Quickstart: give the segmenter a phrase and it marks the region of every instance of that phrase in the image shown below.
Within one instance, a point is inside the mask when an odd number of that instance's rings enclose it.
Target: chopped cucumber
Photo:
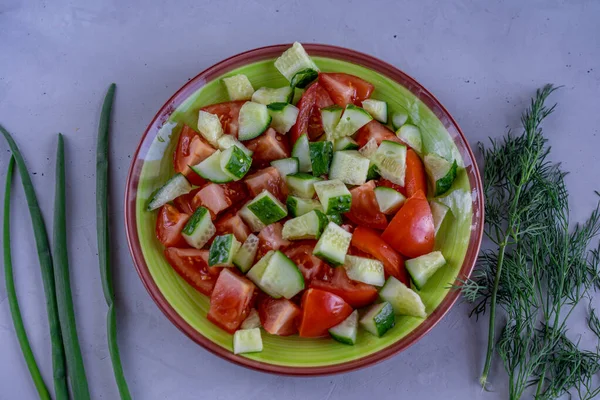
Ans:
[[[318,71],[314,69],[310,68],[306,68],[297,72],[293,77],[290,82],[290,86],[293,88],[297,87],[302,89],[305,88],[312,82],[318,78]]]
[[[404,186],[406,167],[406,154],[407,150],[405,145],[395,142],[384,140],[372,156],[371,159],[376,166],[379,174],[384,178],[399,185]]]
[[[315,63],[309,56],[300,43],[296,42],[278,58],[276,60],[274,64],[277,69],[287,80],[291,82],[295,75],[299,72],[308,69],[310,69],[318,72],[319,70]]]
[[[360,325],[370,333],[378,337],[382,336],[389,330],[395,326],[395,318],[393,306],[388,302],[384,302],[379,304],[375,304],[371,306],[360,320]]]
[[[285,222],[282,231],[282,238],[288,240],[313,239],[318,239],[328,223],[329,223],[329,220],[325,214],[318,210],[313,210],[301,216],[293,218]]]
[[[261,327],[261,323],[260,318],[258,312],[255,308],[252,308],[248,314],[246,318],[242,323],[240,327],[242,329],[248,329],[259,328]]]
[[[379,206],[381,212],[385,214],[392,214],[396,212],[405,203],[406,197],[399,192],[391,188],[382,186],[380,187],[376,187],[374,190],[377,202]]]
[[[245,141],[256,138],[267,130],[270,124],[272,119],[265,105],[249,101],[245,103],[240,109],[238,121],[239,126],[238,133],[238,137],[240,141]]]
[[[310,157],[308,136],[304,133],[296,142],[293,147],[291,155],[299,160],[299,172],[311,172],[312,166]]]
[[[341,216],[341,214],[333,213],[335,214],[328,214],[326,215],[330,222],[332,222],[340,226],[343,224],[343,220]]]
[[[380,175],[375,164],[372,162],[370,162],[369,167],[369,169],[367,175],[367,181],[372,180],[376,180],[380,178]]]
[[[379,293],[380,298],[392,305],[395,313],[399,315],[404,315],[425,318],[426,316],[425,306],[418,294],[394,277],[390,276]]]
[[[377,260],[350,255],[346,255],[344,266],[348,276],[352,280],[357,281],[381,287],[385,282],[385,276],[383,263]]]
[[[218,147],[218,139],[223,135],[223,131],[221,123],[219,118],[217,115],[213,114],[200,110],[199,113],[198,122],[197,126],[201,136],[205,138],[213,147]]]
[[[411,259],[405,261],[406,268],[409,273],[416,288],[420,290],[426,283],[429,278],[439,269],[446,264],[446,260],[440,251],[436,251]]]
[[[405,111],[396,111],[392,116],[392,125],[394,130],[397,130],[408,121],[408,113]]]
[[[447,214],[450,209],[446,205],[434,200],[430,201],[430,206],[433,218],[434,225],[435,231],[435,235],[438,232]]]
[[[340,265],[344,264],[346,254],[350,245],[352,234],[348,232],[339,226],[332,222],[329,222],[318,241],[313,251],[313,254],[318,257],[335,265]]]
[[[262,287],[260,283],[269,264],[270,260],[276,252],[274,250],[270,250],[249,270],[246,276],[249,279],[264,291],[265,293],[274,298],[280,298],[281,295],[271,290],[267,287]]]
[[[260,328],[254,328],[250,329],[241,329],[234,332],[233,339],[233,344],[234,354],[248,353],[257,352],[261,352],[263,349],[263,345]]]
[[[322,207],[319,201],[314,199],[307,199],[294,196],[288,196],[286,203],[289,212],[292,217],[298,217],[306,214],[314,210],[322,211]]]
[[[305,91],[304,89],[296,88],[295,88],[293,92],[293,98],[291,102],[292,104],[297,105],[298,103]]]
[[[451,163],[445,159],[436,154],[431,153],[424,156],[424,160],[425,168],[434,190],[434,196],[442,195],[449,190],[456,177],[458,169],[456,159]]]
[[[369,159],[365,158],[357,150],[348,150],[344,151],[338,151],[334,152],[329,175],[329,179],[338,179],[344,183],[350,185],[361,185],[366,182],[370,163]]]
[[[246,239],[240,248],[235,254],[233,259],[233,263],[242,273],[246,273],[250,268],[253,264],[255,259],[258,248],[259,240],[257,236],[251,233]]]
[[[332,142],[328,141],[321,141],[319,142],[313,142],[309,143],[309,153],[311,162],[312,172],[313,176],[319,176],[324,175],[328,173],[332,158],[333,150],[333,146]]]
[[[275,167],[279,172],[282,178],[287,182],[287,175],[294,174],[298,173],[299,163],[298,159],[294,157],[288,158],[271,161],[271,166]]]
[[[356,141],[350,137],[344,137],[334,141],[334,145],[333,147],[334,151],[354,150],[358,150],[360,148],[359,147]]]
[[[247,209],[266,226],[279,220],[287,216],[287,210],[285,206],[267,190],[263,190],[261,193],[243,207],[243,208]]]
[[[254,102],[266,105],[273,103],[291,103],[293,96],[294,89],[289,86],[285,86],[280,88],[272,88],[262,87],[253,93],[251,100]]]
[[[211,238],[216,233],[216,229],[211,219],[211,215],[207,208],[203,207],[198,207],[188,221],[182,231],[182,235],[185,241],[191,246],[198,249],[202,249]]]
[[[287,103],[278,102],[267,105],[268,112],[272,119],[271,123],[271,127],[277,132],[281,134],[286,134],[292,127],[296,122],[299,111],[294,105]]]
[[[225,84],[229,97],[231,101],[245,100],[249,100],[253,97],[254,89],[247,76],[243,74],[239,74],[227,78],[223,78],[223,83]]]
[[[369,159],[371,159],[377,150],[379,146],[377,143],[376,139],[372,138],[370,139],[369,139],[365,145],[358,150],[361,155]]]
[[[352,104],[348,104],[345,109],[333,133],[333,139],[337,139],[342,137],[351,136],[362,127],[372,120],[371,115],[363,109]]]
[[[172,177],[161,187],[155,193],[148,204],[147,208],[148,212],[154,210],[182,195],[190,192],[193,188],[192,186],[182,173],[177,173]]]
[[[221,167],[221,155],[223,154],[220,150],[216,150],[215,152],[203,161],[195,166],[190,167],[193,171],[205,179],[215,183],[224,183],[229,182],[233,180],[231,176],[223,171]]]
[[[314,188],[326,214],[337,213],[344,213],[349,211],[351,206],[352,196],[348,189],[342,181],[337,179],[333,180],[329,180],[314,183]]]
[[[276,293],[280,296],[289,299],[293,297],[305,288],[305,284],[303,276],[301,272],[293,261],[280,251],[275,251],[268,261],[267,265],[258,284],[256,284],[267,293]]]
[[[419,128],[414,125],[410,124],[405,124],[399,128],[396,132],[397,137],[407,144],[420,155],[422,152],[422,141],[421,134]]]
[[[354,345],[356,342],[358,323],[358,311],[354,310],[346,319],[339,324],[329,329],[329,332],[333,339],[341,343],[350,345]]]
[[[240,148],[235,145],[223,151],[220,157],[220,167],[224,173],[234,180],[239,180],[243,178],[250,169],[252,162],[252,158],[244,153]]]
[[[244,152],[248,156],[252,158],[253,152],[245,146],[232,135],[225,134],[217,140],[217,146],[222,152],[233,146],[236,146]]]
[[[297,173],[295,174],[291,174],[287,176],[287,184],[291,194],[300,197],[309,199],[313,197],[315,193],[314,184],[318,182],[322,181],[322,178],[317,177],[304,173]]]
[[[387,123],[388,115],[388,107],[387,102],[373,99],[367,99],[362,101],[362,105],[365,111],[366,111],[376,120],[385,124]]]
[[[326,136],[328,140],[333,140],[335,130],[345,109],[337,105],[327,107],[320,109],[322,123]]]
[[[225,234],[227,235],[217,236],[212,243],[209,252],[209,257],[208,262],[209,266],[222,267],[233,267],[233,258],[235,254],[239,249],[241,245],[240,243],[233,234]]]

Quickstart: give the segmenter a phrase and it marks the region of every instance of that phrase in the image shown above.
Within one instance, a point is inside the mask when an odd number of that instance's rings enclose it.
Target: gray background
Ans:
[[[508,127],[518,127],[520,114],[535,89],[548,81],[565,86],[551,99],[560,103],[557,111],[545,125],[555,160],[562,160],[572,196],[572,216],[579,221],[590,212],[596,200],[592,190],[600,188],[597,170],[600,120],[600,1],[414,1],[346,1],[328,4],[316,0],[272,2],[252,0],[190,1],[68,1],[0,0],[0,122],[14,133],[27,161],[46,220],[51,222],[56,132],[66,134],[68,178],[69,250],[78,326],[93,398],[114,399],[118,397],[106,344],[105,312],[96,254],[94,194],[95,140],[101,100],[110,81],[118,83],[112,133],[111,168],[111,217],[120,342],[124,366],[133,396],[138,399],[325,399],[406,398],[489,399],[506,398],[506,377],[499,364],[493,369],[493,393],[483,393],[476,382],[484,357],[484,324],[468,319],[468,305],[457,305],[425,338],[403,353],[374,367],[338,376],[304,379],[272,376],[237,367],[208,353],[181,334],[160,312],[143,287],[133,267],[126,244],[122,200],[130,158],[145,127],[162,104],[191,77],[219,60],[249,49],[270,44],[298,41],[335,44],[365,52],[399,67],[430,89],[456,118],[472,145],[488,136],[501,137]],[[20,185],[14,185],[13,242],[17,286],[27,329],[46,381],[50,381],[51,358],[44,298],[28,213]],[[3,282],[0,287],[0,399],[35,399],[35,392],[15,339]],[[5,142],[0,140],[0,178],[3,183],[9,153]],[[574,327],[571,333],[590,341],[591,335]],[[582,323],[585,313],[574,316]]]

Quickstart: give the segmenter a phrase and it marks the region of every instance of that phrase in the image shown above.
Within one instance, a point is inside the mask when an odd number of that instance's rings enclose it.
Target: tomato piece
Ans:
[[[282,178],[278,170],[274,167],[269,167],[258,171],[251,175],[247,176],[244,180],[245,183],[251,196],[255,197],[260,194],[263,190],[267,190],[285,204],[288,193],[288,188],[286,183]]]
[[[290,241],[286,240],[282,238],[282,231],[283,225],[279,222],[269,225],[261,230],[258,235],[259,241],[258,249],[257,254],[257,260],[263,257],[268,251],[281,249],[290,245]]]
[[[309,119],[307,127],[307,132],[309,140],[315,140],[324,133],[324,129],[322,124],[321,113],[321,108],[328,107],[335,104],[326,90],[320,85],[316,82],[316,94],[315,103],[312,108]]]
[[[307,283],[315,279],[323,280],[333,273],[331,267],[317,257],[312,254],[317,241],[315,240],[305,240],[301,241],[296,241],[282,252],[293,261],[298,267]]]
[[[186,125],[184,125],[180,134],[177,146],[175,151],[173,160],[175,172],[183,173],[192,184],[200,186],[207,182],[201,177],[191,170],[190,165],[195,165],[199,163],[216,151],[216,150],[201,138],[193,129]]]
[[[258,311],[260,320],[263,327],[270,334],[282,336],[288,336],[294,334],[298,331],[297,322],[301,314],[301,310],[296,304],[289,300],[284,298],[278,299],[274,299],[268,296],[264,296],[258,303]]]
[[[334,268],[333,277],[328,280],[314,280],[310,283],[310,287],[313,288],[323,290],[334,294],[340,297],[350,305],[355,308],[363,307],[372,303],[377,299],[378,294],[377,290],[374,286],[360,282],[350,280],[347,275],[344,268],[337,267],[339,268]]]
[[[285,136],[278,134],[274,129],[269,128],[266,132],[254,139],[248,141],[244,143],[248,149],[254,152],[252,159],[252,166],[261,168],[262,167],[269,166],[271,161],[290,157],[290,150]]]
[[[167,247],[187,247],[187,244],[181,235],[181,233],[191,215],[179,212],[177,208],[169,204],[166,204],[160,208],[157,218],[156,225],[156,236],[163,245]]]
[[[222,235],[226,234],[233,233],[237,240],[243,243],[251,232],[250,228],[247,226],[237,213],[237,211],[233,210],[228,212],[216,220],[214,224],[216,229],[216,235]]]
[[[216,282],[215,286],[210,299],[210,306],[207,318],[216,325],[228,332],[233,333],[237,330],[248,314],[253,305],[253,301],[255,297],[256,287],[250,280],[243,276],[238,275],[229,268],[224,268]]]
[[[205,295],[210,296],[212,292],[220,272],[222,268],[209,267],[208,262],[209,250],[185,249],[169,247],[164,250],[164,254],[168,262],[176,272],[194,288]]]
[[[374,193],[375,184],[372,180],[362,185],[351,189],[352,199],[351,207],[350,211],[344,214],[349,219],[353,222],[358,225],[381,230],[385,229],[388,222],[386,216],[380,210]]]
[[[416,193],[421,190],[427,196],[427,179],[424,166],[418,154],[413,149],[408,149],[406,157],[405,191],[405,195],[408,197],[412,197]]]
[[[308,87],[302,95],[296,106],[299,110],[296,122],[289,131],[290,143],[293,146],[298,139],[304,134],[308,132],[308,126],[316,101],[318,85],[317,81]]]
[[[348,104],[355,104],[360,106],[362,101],[369,98],[375,87],[370,83],[356,76],[343,73],[320,73],[318,82],[328,91],[333,101],[339,106],[344,107]]]
[[[237,137],[239,123],[238,125],[239,112],[245,101],[232,101],[212,105],[202,108],[202,110],[218,116],[220,120],[224,133],[233,135],[233,136]]]
[[[382,186],[391,188],[401,193],[406,196],[406,192],[404,187],[400,185],[394,183],[384,178],[381,178],[377,181],[376,186]]]
[[[406,257],[413,258],[429,253],[433,251],[435,232],[431,210],[428,202],[423,192],[419,191],[409,198],[397,213],[383,233],[381,238]]]
[[[302,297],[302,317],[299,329],[299,335],[302,337],[319,337],[328,335],[328,329],[338,324],[348,317],[354,310],[340,297],[327,291],[311,288],[306,291]]]
[[[375,120],[372,120],[364,126],[360,128],[356,135],[355,139],[360,147],[364,146],[370,139],[374,138],[378,145],[384,140],[392,141],[400,143],[404,143],[395,135],[395,133],[388,128],[386,126]]]
[[[216,218],[217,214],[238,203],[239,203],[248,197],[247,191],[245,185],[240,182],[232,182],[225,184],[219,184],[211,183],[205,186],[197,192],[192,201],[192,205],[195,209],[201,206],[206,207],[211,213],[212,220]]]
[[[177,208],[180,212],[185,213],[191,215],[193,214],[195,210],[194,201],[194,197],[198,192],[202,188],[197,188],[186,194],[180,196],[173,200],[173,203]]]
[[[352,238],[351,245],[364,252],[383,263],[386,275],[386,277],[393,276],[408,286],[410,285],[409,277],[405,268],[403,257],[397,252],[381,238],[379,233],[371,229],[363,227],[357,227],[354,232]]]

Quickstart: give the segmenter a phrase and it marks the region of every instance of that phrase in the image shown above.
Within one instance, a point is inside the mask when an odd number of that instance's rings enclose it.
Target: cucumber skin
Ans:
[[[383,336],[386,332],[395,326],[395,316],[393,308],[390,303],[386,302],[384,306],[374,319],[376,329],[379,337]],[[389,318],[391,314],[392,318]]]
[[[337,196],[329,199],[327,210],[328,214],[341,214],[350,211],[352,199],[352,195],[343,195]]]
[[[318,78],[318,72],[311,68],[306,68],[297,72],[292,78],[290,84],[291,88],[298,88],[303,89],[305,88],[316,79]]]
[[[435,186],[435,197],[446,193],[451,187],[456,177],[457,173],[458,166],[456,160],[454,160],[447,174],[442,178],[437,180]]]
[[[315,142],[309,143],[309,156],[311,161],[312,171],[313,176],[318,177],[327,174],[329,170],[333,155],[333,143],[329,141],[325,141],[323,142]]]
[[[233,242],[234,238],[232,233],[228,235],[220,236],[216,237],[211,245],[209,252],[209,257],[208,262],[209,266],[213,266],[221,264],[228,260],[228,258],[232,258],[234,256],[229,254],[233,247]]]
[[[234,145],[232,151],[232,155],[226,165],[227,167],[227,171],[226,173],[233,177],[235,177],[234,180],[238,180],[243,178],[251,168],[252,158],[248,156],[238,147]]]
[[[343,224],[343,220],[341,214],[335,213],[331,213],[333,214],[327,214],[327,218],[332,222],[340,226]]]
[[[376,180],[380,178],[380,177],[379,173],[375,164],[371,162],[369,168],[367,175],[367,181],[372,180]]]
[[[200,206],[202,207],[198,207],[194,213],[188,221],[182,231],[182,234],[191,235],[194,231],[196,226],[204,217],[208,212],[207,208]]]
[[[263,224],[268,225],[272,223],[276,222],[283,218],[287,217],[287,212],[280,208],[278,204],[273,204],[271,199],[267,196],[266,196],[253,203],[248,205],[248,209],[252,211]]]
[[[334,333],[330,331],[329,332],[330,334],[333,339],[343,344],[350,345],[354,345],[355,343],[355,342],[348,338],[341,336],[337,335]]]

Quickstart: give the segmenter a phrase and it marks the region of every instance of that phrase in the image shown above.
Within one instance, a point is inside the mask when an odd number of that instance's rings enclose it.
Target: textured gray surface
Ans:
[[[552,98],[561,104],[546,126],[554,157],[563,161],[572,195],[572,214],[577,221],[589,213],[595,201],[592,188],[600,188],[597,171],[600,143],[600,27],[600,3],[593,1],[513,1],[491,2],[464,1],[374,2],[348,0],[334,4],[310,0],[274,3],[263,1],[180,1],[176,7],[165,1],[69,1],[1,0],[0,5],[0,123],[13,132],[25,156],[47,221],[51,220],[56,132],[65,133],[67,150],[70,257],[78,326],[93,399],[117,399],[105,337],[105,312],[96,255],[94,196],[94,144],[101,101],[109,82],[117,82],[116,108],[113,114],[111,208],[120,341],[124,367],[135,399],[324,399],[405,398],[488,399],[507,398],[505,376],[498,365],[494,370],[494,393],[483,393],[476,382],[483,358],[485,327],[467,318],[468,306],[458,304],[431,333],[405,352],[374,367],[340,376],[304,379],[271,376],[240,368],[209,354],[185,337],[163,316],[144,289],[132,265],[125,238],[122,201],[129,160],[146,125],[166,99],[189,78],[216,62],[239,52],[269,44],[297,41],[327,43],[351,48],[376,56],[406,71],[433,92],[455,117],[471,143],[504,134],[507,126],[518,127],[520,113],[536,88],[549,81],[565,87]],[[28,332],[46,380],[50,381],[50,349],[43,293],[28,214],[19,184],[14,195],[13,234],[17,287]],[[17,345],[7,305],[5,287],[0,277],[0,399],[35,399],[35,393]],[[0,139],[0,178],[3,183],[8,158],[7,145]]]

